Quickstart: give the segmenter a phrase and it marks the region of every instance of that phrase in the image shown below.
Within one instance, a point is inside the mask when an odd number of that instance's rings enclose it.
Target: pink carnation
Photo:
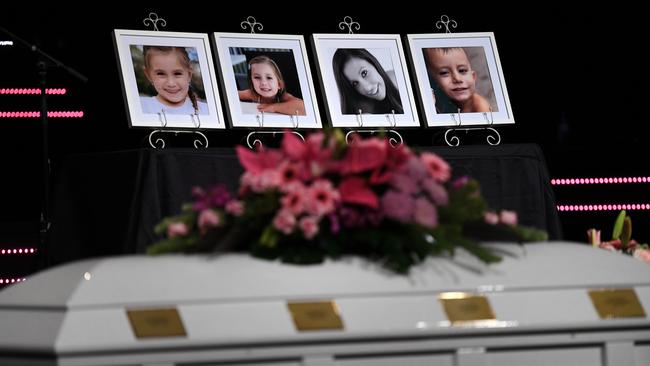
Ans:
[[[504,224],[513,226],[517,225],[518,220],[516,211],[502,210],[499,216],[500,222],[504,223]]]
[[[495,225],[498,224],[499,220],[499,215],[494,212],[490,211],[486,211],[484,214],[484,221],[489,224],[491,225]]]
[[[275,228],[287,235],[292,233],[296,224],[296,217],[289,211],[284,209],[280,209],[277,213],[273,220],[273,224]]]
[[[198,219],[198,226],[201,234],[204,234],[210,229],[218,226],[221,221],[219,216],[214,210],[210,209],[205,209],[200,212]]]
[[[181,222],[176,222],[168,225],[167,230],[167,235],[170,239],[171,238],[178,236],[184,236],[188,234],[189,230],[186,224]]]
[[[313,184],[307,190],[307,198],[306,205],[307,211],[311,214],[319,217],[330,213],[334,211],[340,199],[340,194],[333,186],[331,182],[327,180],[320,179],[312,183]]]
[[[433,178],[440,182],[446,182],[450,178],[451,174],[451,170],[449,165],[441,158],[437,155],[432,153],[422,153],[420,156],[421,161],[423,162],[429,173]]]
[[[307,216],[300,219],[299,226],[303,233],[305,238],[309,240],[313,239],[315,237],[319,230],[318,222],[318,218],[313,216]]]
[[[291,212],[292,214],[297,215],[301,213],[305,210],[306,205],[308,201],[307,190],[302,183],[298,182],[294,182],[284,186],[283,190],[288,193],[281,197],[280,201],[282,208]]]
[[[244,205],[242,201],[238,200],[232,200],[227,203],[225,207],[225,211],[230,214],[238,217],[242,215],[244,212]]]

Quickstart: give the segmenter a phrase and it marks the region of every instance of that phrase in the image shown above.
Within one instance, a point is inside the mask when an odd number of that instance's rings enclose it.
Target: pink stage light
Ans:
[[[0,88],[0,95],[41,95],[41,88]],[[51,95],[63,95],[67,93],[67,88],[46,88],[46,94]]]
[[[7,248],[0,249],[0,255],[20,255],[18,254],[27,255],[34,254],[37,252],[37,248],[33,248],[27,247],[29,248],[5,249]]]
[[[0,118],[40,118],[40,111],[0,111]],[[48,118],[83,118],[84,114],[84,111],[48,111],[47,114]]]
[[[24,277],[20,278],[20,277],[18,278],[0,278],[0,285],[7,284],[17,283],[26,281],[26,278]]]
[[[637,210],[641,211],[646,210],[650,210],[650,203],[629,203],[627,204],[599,204],[577,205],[557,205],[556,207],[558,211],[615,211],[624,210]]]
[[[650,183],[650,177],[603,177],[599,178],[567,178],[551,179],[551,185],[571,185],[594,184],[614,184],[637,183]]]

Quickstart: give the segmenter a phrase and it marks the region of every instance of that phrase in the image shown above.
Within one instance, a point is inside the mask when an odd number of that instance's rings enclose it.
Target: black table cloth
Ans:
[[[171,149],[144,149],[70,156],[63,160],[55,173],[52,201],[52,228],[49,247],[50,265],[87,257],[139,253],[158,238],[153,234],[153,227],[162,218],[179,212],[182,204],[190,200],[192,186],[209,186],[221,182],[234,193],[242,170],[233,148],[190,149],[175,148]],[[554,197],[543,155],[539,147],[533,144],[512,144],[493,146],[430,147],[424,149],[438,153],[451,164],[454,177],[466,175],[476,178],[481,184],[482,193],[493,210],[508,209],[517,211],[521,224],[533,226],[547,230],[551,239],[559,239],[561,235]]]

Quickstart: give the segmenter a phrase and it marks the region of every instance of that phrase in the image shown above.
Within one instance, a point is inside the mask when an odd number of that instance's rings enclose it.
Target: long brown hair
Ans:
[[[367,49],[356,49],[338,48],[334,54],[332,63],[335,79],[340,93],[342,114],[357,114],[360,108],[365,113],[377,114],[394,112],[398,114],[403,113],[403,109],[400,96],[399,91],[376,58]],[[371,64],[377,71],[384,81],[386,88],[386,97],[381,101],[376,101],[369,98],[358,93],[343,74],[343,69],[349,60],[355,58],[364,59]],[[367,107],[371,110],[364,110],[363,106]]]

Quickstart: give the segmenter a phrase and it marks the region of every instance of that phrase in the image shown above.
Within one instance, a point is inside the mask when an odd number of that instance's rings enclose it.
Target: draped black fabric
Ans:
[[[144,149],[70,156],[64,160],[56,171],[52,207],[52,227],[49,254],[51,265],[82,258],[143,252],[149,244],[158,239],[152,229],[163,217],[178,213],[183,203],[191,200],[191,189],[195,186],[207,187],[221,182],[232,192],[236,192],[239,177],[243,171],[238,162],[234,149],[227,148],[191,149]],[[454,177],[467,175],[477,179],[481,184],[483,194],[493,210],[508,209],[518,212],[521,224],[533,226],[547,230],[551,239],[559,239],[561,235],[554,197],[542,152],[537,145],[529,144],[492,146],[430,147],[424,149],[439,154],[451,164]]]

